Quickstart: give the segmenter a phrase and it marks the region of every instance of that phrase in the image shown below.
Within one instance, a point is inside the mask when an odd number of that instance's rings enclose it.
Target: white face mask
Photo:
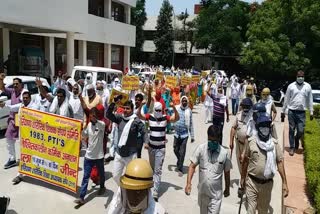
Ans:
[[[103,96],[104,92],[102,89],[102,91],[100,90],[96,90],[96,92],[99,96]]]
[[[304,77],[297,77],[297,80],[296,80],[299,85],[301,85],[304,81]]]
[[[154,114],[155,118],[161,118],[163,116],[162,113],[163,112],[156,112],[155,110]]]

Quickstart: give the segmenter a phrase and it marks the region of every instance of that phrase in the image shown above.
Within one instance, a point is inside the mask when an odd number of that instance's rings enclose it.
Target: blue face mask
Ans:
[[[219,142],[217,141],[210,141],[209,139],[208,144],[208,146],[209,150],[214,151],[212,152],[217,151],[218,151],[219,146]]]

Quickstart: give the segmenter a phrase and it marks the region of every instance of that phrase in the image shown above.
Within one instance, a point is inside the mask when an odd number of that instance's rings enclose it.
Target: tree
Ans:
[[[284,0],[273,0],[264,2],[252,15],[247,33],[248,41],[248,45],[243,49],[242,54],[241,63],[252,72],[258,73],[261,75],[268,74],[271,76],[276,74],[289,75],[294,75],[297,70],[302,69],[306,69],[310,63],[310,59],[306,54],[306,43],[297,35],[301,34],[295,29],[296,25],[292,8],[296,1]]]
[[[173,41],[174,39],[172,23],[173,9],[168,0],[164,0],[157,20],[156,30],[156,34],[154,39],[154,43],[156,47],[156,57],[158,64],[160,64],[164,66],[171,66],[172,64],[173,50]]]
[[[131,60],[133,61],[140,62],[143,54],[142,50],[143,46],[145,40],[143,27],[145,23],[147,20],[147,15],[145,9],[145,0],[137,0],[137,2],[136,7],[131,9],[131,19],[132,25],[136,26],[136,43],[134,48],[131,48]]]
[[[182,29],[175,29],[176,35],[177,33],[176,38],[179,38],[181,42],[182,46],[181,48],[185,54],[189,53],[192,54],[192,50],[195,44],[195,33],[194,35],[195,29],[195,24],[196,26],[195,20],[188,20],[189,16],[189,15],[186,8],[185,12],[184,12],[177,16],[177,19],[182,22]]]
[[[247,25],[249,21],[249,13],[250,9],[249,4],[238,0],[202,0],[203,7],[199,15],[196,20],[196,32],[195,39],[197,48],[202,48],[209,49],[213,54],[226,55],[239,55],[243,46],[246,41],[245,33],[247,29]]]

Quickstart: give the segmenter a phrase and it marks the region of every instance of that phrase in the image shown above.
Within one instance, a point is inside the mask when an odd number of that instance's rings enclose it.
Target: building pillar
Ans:
[[[3,62],[5,62],[8,58],[9,53],[10,55],[10,33],[9,29],[5,28],[2,28],[2,47],[3,51],[2,49]]]
[[[67,75],[68,75],[72,76],[71,75],[74,65],[74,34],[73,32],[67,32]]]
[[[112,14],[111,10],[112,6],[112,0],[104,0],[104,17],[110,19],[112,18]]]
[[[128,46],[124,46],[124,70],[125,72],[127,68],[130,69],[130,47]]]
[[[131,24],[131,7],[128,5],[125,6],[126,21],[127,24]]]
[[[80,39],[79,44],[79,65],[86,66],[87,64],[87,41],[81,41]]]
[[[104,44],[104,67],[109,68],[111,68],[111,44]]]
[[[51,80],[55,74],[55,56],[54,37],[45,37],[45,58],[48,62],[49,65],[51,69]]]

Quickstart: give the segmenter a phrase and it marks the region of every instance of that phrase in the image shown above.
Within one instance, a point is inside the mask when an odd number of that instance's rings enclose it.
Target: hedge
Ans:
[[[310,121],[309,114],[307,114],[305,130],[304,139],[304,145],[305,153],[304,157],[305,161],[305,168],[307,180],[308,189],[315,204],[315,207],[318,212],[320,212],[320,123],[316,120]]]
[[[316,118],[320,118],[320,103],[319,105],[315,105],[314,108],[314,115]]]

